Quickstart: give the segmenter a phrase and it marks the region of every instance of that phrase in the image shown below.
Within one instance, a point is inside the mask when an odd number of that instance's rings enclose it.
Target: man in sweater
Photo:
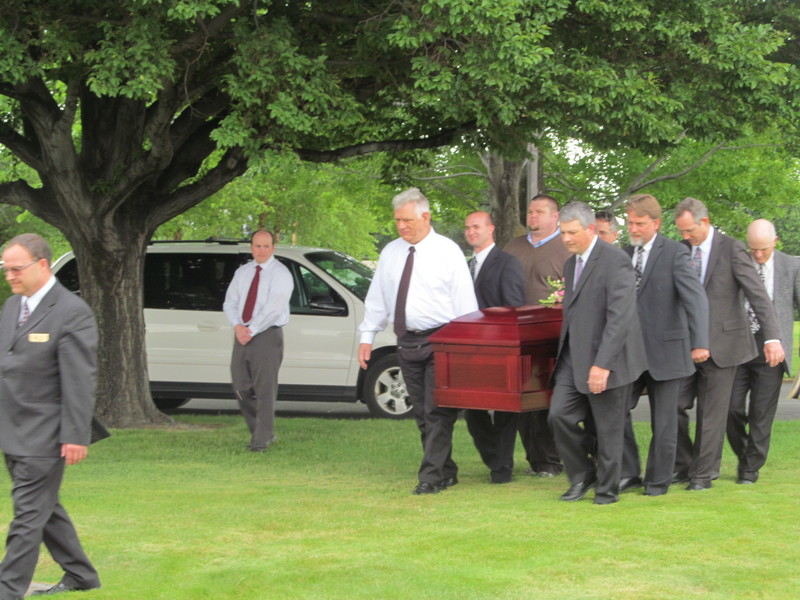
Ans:
[[[511,239],[505,247],[505,251],[518,258],[522,264],[525,277],[525,305],[538,305],[540,300],[547,298],[551,293],[546,279],[562,279],[565,261],[570,257],[570,253],[561,241],[558,227],[559,217],[559,209],[556,200],[549,196],[541,194],[533,197],[528,206],[527,219],[528,233]],[[548,411],[535,411],[521,414],[518,420],[518,428],[530,467],[529,472],[540,477],[551,477],[560,473],[563,469],[548,422]]]

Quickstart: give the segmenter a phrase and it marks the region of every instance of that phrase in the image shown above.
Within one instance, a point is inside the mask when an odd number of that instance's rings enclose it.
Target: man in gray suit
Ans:
[[[666,493],[672,481],[677,439],[677,401],[683,379],[695,372],[695,363],[708,359],[708,300],[699,280],[692,271],[688,250],[684,245],[659,235],[662,211],[656,198],[648,194],[630,197],[626,205],[628,229],[631,244],[624,249],[631,258],[636,279],[637,307],[647,357],[648,369],[634,384],[629,409],[635,408],[642,392],[646,387],[651,410],[652,435],[644,478],[644,495],[657,496]],[[629,410],[626,417],[624,450],[620,491],[642,486],[639,455]]]
[[[765,361],[772,367],[785,360],[774,308],[742,243],[711,228],[707,210],[702,201],[686,197],[675,209],[676,227],[690,248],[692,264],[706,291],[710,310],[709,360],[696,363],[696,372],[684,381],[678,403],[679,428],[674,482],[690,482],[686,490],[697,491],[708,489],[719,475],[732,387],[737,366],[755,358],[759,353],[744,306],[745,296],[764,335],[762,347]],[[697,397],[697,423],[694,443],[690,438],[688,412]]]
[[[562,208],[560,227],[562,240],[572,256],[565,263],[565,294],[563,304],[563,320],[555,369],[549,421],[571,485],[560,498],[565,501],[578,501],[596,484],[595,505],[617,502],[623,443],[624,418],[633,383],[646,368],[642,338],[638,319],[630,317],[636,313],[635,279],[630,259],[624,252],[600,240],[595,232],[594,213],[585,203],[573,202]],[[586,450],[591,447],[586,431],[580,424],[593,416],[597,438],[596,465]]]
[[[95,397],[95,376],[98,333],[94,318],[86,303],[60,285],[50,271],[51,250],[45,240],[34,234],[23,234],[10,240],[2,254],[5,275],[14,295],[5,302],[0,319],[0,443],[13,484],[14,518],[9,528],[5,556],[0,564],[0,600],[17,600],[23,597],[33,577],[42,541],[65,573],[59,584],[34,595],[100,588],[98,574],[81,547],[74,526],[58,499],[65,466],[80,463],[87,455]]]
[[[747,241],[752,259],[775,308],[780,329],[780,336],[786,351],[786,360],[772,367],[767,363],[763,350],[759,351],[758,356],[738,366],[734,380],[727,426],[727,434],[730,445],[738,457],[738,471],[737,484],[751,484],[757,481],[760,469],[766,462],[770,442],[771,430],[776,411],[784,374],[789,372],[791,366],[793,339],[794,307],[800,307],[800,259],[785,254],[775,249],[777,238],[774,226],[771,222],[761,219],[752,222],[747,231]],[[753,324],[751,328],[758,347],[763,348],[764,332]],[[749,391],[749,405],[746,399]]]

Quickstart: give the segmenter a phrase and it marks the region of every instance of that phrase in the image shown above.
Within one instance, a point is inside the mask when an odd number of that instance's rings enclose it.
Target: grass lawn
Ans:
[[[113,437],[93,447],[88,462],[69,468],[61,494],[102,577],[103,589],[79,595],[81,600],[206,599],[531,599],[783,599],[800,597],[800,501],[800,422],[776,422],[770,461],[756,486],[735,485],[735,461],[726,446],[722,476],[710,491],[690,493],[675,485],[667,496],[652,498],[628,491],[616,505],[594,506],[589,498],[574,504],[557,500],[568,484],[564,476],[544,481],[522,474],[524,458],[518,451],[516,479],[508,485],[490,485],[462,420],[457,423],[454,458],[460,463],[459,485],[434,496],[411,496],[420,455],[418,436],[413,422],[303,418],[278,418],[279,442],[265,455],[245,452],[246,434],[242,419],[232,416],[181,416],[181,428],[116,431]],[[56,582],[60,572],[44,551],[35,580]],[[2,521],[10,520],[9,481],[3,474]],[[646,424],[636,424],[642,448],[648,443]]]

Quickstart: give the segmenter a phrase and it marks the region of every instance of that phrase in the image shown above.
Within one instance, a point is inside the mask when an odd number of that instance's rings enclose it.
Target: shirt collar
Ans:
[[[543,239],[538,242],[535,242],[532,240],[530,232],[528,233],[527,238],[529,242],[534,247],[538,247],[543,245],[550,241],[559,235],[561,230],[557,227],[554,232],[550,235]]]
[[[598,238],[599,237],[595,234],[588,248],[583,253],[578,255],[582,260],[585,266],[591,253],[596,245]]]

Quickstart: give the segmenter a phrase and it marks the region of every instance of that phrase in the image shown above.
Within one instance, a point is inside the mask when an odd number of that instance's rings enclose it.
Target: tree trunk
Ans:
[[[97,402],[95,412],[103,423],[112,427],[132,427],[159,422],[169,422],[169,418],[158,411],[151,400],[146,357],[143,305],[143,282],[144,260],[148,236],[129,227],[115,227],[115,235],[91,240],[84,235],[68,235],[76,257],[81,284],[81,294],[93,310],[98,324],[99,332]]]
[[[527,161],[518,161],[506,159],[496,153],[485,153],[481,158],[487,170],[489,186],[489,196],[492,216],[495,226],[495,242],[502,249],[509,240],[520,233],[521,226],[520,217],[520,199],[522,178]]]

